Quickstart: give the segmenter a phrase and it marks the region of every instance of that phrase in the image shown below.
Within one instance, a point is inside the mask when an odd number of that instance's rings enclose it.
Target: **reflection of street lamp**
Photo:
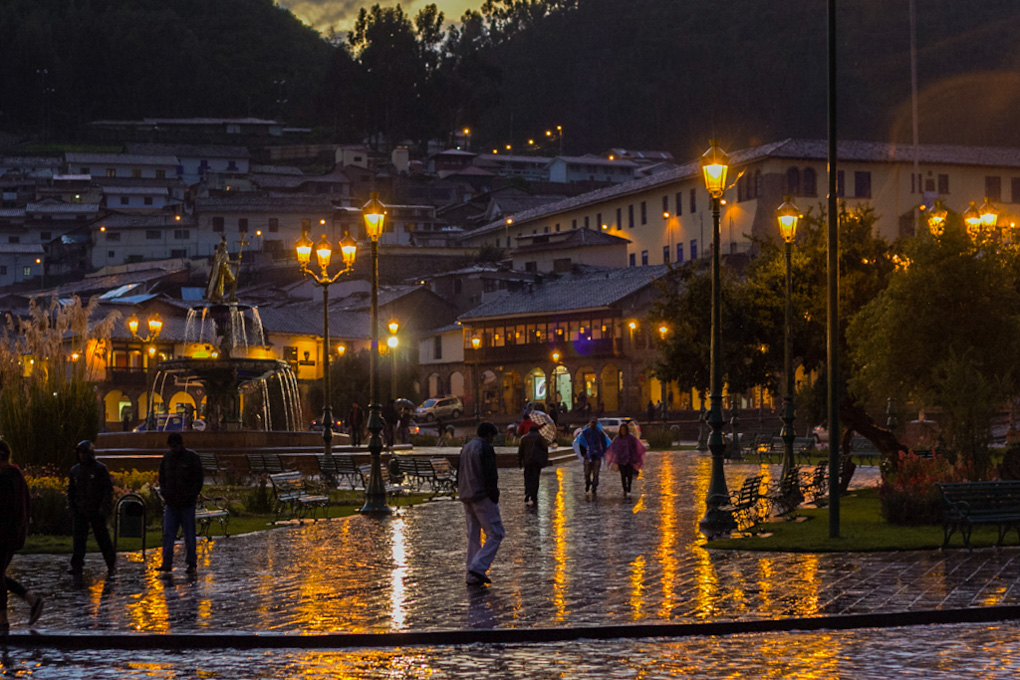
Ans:
[[[381,414],[381,408],[377,396],[377,367],[379,346],[378,327],[378,240],[382,234],[385,220],[385,208],[378,198],[378,193],[372,192],[369,200],[363,207],[362,211],[367,235],[371,242],[371,306],[370,323],[371,327],[370,376],[370,412],[368,426],[370,432],[369,449],[371,456],[371,471],[367,488],[365,504],[361,509],[361,513],[388,514],[392,511],[387,504],[381,469],[381,458],[382,442],[380,433],[385,424]]]
[[[702,156],[701,163],[706,187],[710,195],[713,218],[712,291],[710,351],[710,407],[708,415],[708,423],[711,429],[709,437],[709,447],[712,457],[711,476],[706,498],[706,513],[698,525],[703,533],[710,538],[730,533],[736,526],[731,513],[720,509],[730,499],[724,475],[723,460],[726,446],[723,435],[721,345],[720,204],[725,190],[729,163],[729,156],[717,146],[717,140],[712,140],[710,149]]]
[[[149,333],[143,338],[139,338],[138,333],[140,322],[137,315],[133,314],[127,321],[127,326],[133,338],[140,340],[143,344],[155,342],[161,333],[163,325],[161,317],[157,314],[153,314],[148,317],[146,323]],[[156,424],[155,416],[152,412],[152,392],[154,384],[148,386],[146,394],[146,431],[155,430]],[[155,378],[155,373],[151,371],[156,351],[155,345],[150,345],[147,349],[149,356],[146,360],[146,368]]]
[[[329,362],[330,357],[329,306],[328,290],[330,285],[337,281],[339,277],[352,271],[357,249],[356,243],[348,234],[339,242],[344,268],[331,276],[328,271],[332,254],[332,247],[324,233],[318,244],[314,247],[321,274],[316,274],[308,269],[313,248],[311,240],[304,233],[295,244],[297,258],[303,274],[311,277],[315,283],[321,287],[323,292],[323,359],[324,381],[324,400],[322,420],[323,428],[324,454],[331,455],[331,442],[333,434],[333,419],[331,407],[331,392]]]
[[[785,243],[786,274],[785,281],[785,293],[786,297],[784,334],[785,338],[784,349],[784,372],[786,385],[782,418],[784,424],[780,436],[784,443],[784,453],[782,475],[788,489],[793,489],[789,485],[792,476],[796,476],[793,447],[795,436],[793,425],[795,414],[793,395],[795,385],[792,364],[792,325],[793,321],[792,300],[792,249],[801,212],[792,201],[792,197],[786,196],[784,203],[775,211],[781,235]]]

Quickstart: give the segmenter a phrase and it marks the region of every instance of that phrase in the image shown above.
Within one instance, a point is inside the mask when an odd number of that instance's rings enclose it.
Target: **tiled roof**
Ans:
[[[560,276],[548,276],[541,282],[512,291],[507,290],[495,295],[458,318],[463,321],[527,315],[538,315],[577,310],[605,308],[644,288],[668,272],[668,266],[655,266],[603,269],[593,268]]]
[[[28,203],[25,210],[30,213],[83,214],[97,213],[99,209],[99,204],[79,203],[81,204],[64,203],[53,201],[41,201],[43,202]]]
[[[127,143],[125,147],[127,152],[133,154],[156,156],[168,156],[196,158],[223,158],[230,159],[239,158],[246,159],[250,157],[250,151],[243,146],[180,144]]]
[[[243,195],[229,198],[203,198],[196,200],[196,209],[200,211],[213,212],[232,212],[241,211],[254,212],[263,211],[278,212],[329,211],[325,214],[331,215],[333,210],[332,199],[328,196],[304,195],[296,195],[277,197],[266,197]]]
[[[103,186],[103,194],[132,195],[145,195],[149,196],[156,195],[169,195],[169,190],[166,186],[158,187],[130,186]]]
[[[41,254],[45,251],[42,246],[38,244],[22,244],[0,243],[0,254]]]
[[[614,246],[625,245],[632,242],[628,239],[597,230],[583,228],[564,232],[549,234],[529,234],[516,237],[519,245],[511,254],[516,255],[538,251],[556,250],[586,246]]]
[[[601,165],[621,167],[632,168],[636,167],[636,164],[628,160],[610,160],[607,158],[591,155],[593,156],[558,156],[554,158],[552,162],[559,160],[572,165],[577,165],[581,164],[588,165]]]
[[[170,165],[175,166],[179,164],[177,157],[172,155],[112,154],[94,153],[83,153],[67,152],[66,157],[67,163],[79,163],[121,165]]]

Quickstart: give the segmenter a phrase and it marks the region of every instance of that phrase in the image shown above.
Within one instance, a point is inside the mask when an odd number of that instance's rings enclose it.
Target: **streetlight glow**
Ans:
[[[328,269],[331,260],[332,248],[327,239],[325,234],[322,234],[320,242],[316,246],[315,250],[319,266],[324,271]]]
[[[306,234],[302,234],[302,235],[295,244],[296,253],[298,261],[302,268],[303,269],[310,261],[313,244]]]
[[[942,235],[944,228],[944,224],[948,213],[940,201],[936,201],[927,216],[927,220],[930,233],[937,238]]]
[[[705,184],[710,195],[718,200],[724,193],[729,164],[729,157],[723,150],[718,147],[718,140],[712,139],[709,148],[702,157],[701,162]]]
[[[385,208],[382,203],[378,200],[378,193],[372,192],[370,195],[370,200],[364,205],[362,210],[367,234],[371,241],[376,242],[382,234],[385,220]]]
[[[780,233],[785,243],[793,243],[796,236],[796,231],[801,214],[799,209],[792,201],[792,197],[786,196],[782,205],[776,210],[776,216],[779,226]]]

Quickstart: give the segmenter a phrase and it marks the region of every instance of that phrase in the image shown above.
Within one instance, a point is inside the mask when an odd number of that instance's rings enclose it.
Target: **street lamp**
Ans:
[[[981,213],[977,208],[974,201],[970,201],[967,211],[966,209],[962,216],[964,221],[967,226],[967,231],[972,239],[977,240],[983,225],[983,221]]]
[[[561,354],[559,351],[554,351],[551,356],[554,363],[552,375],[552,395],[547,394],[547,412],[549,408],[558,408],[556,402],[556,398],[558,394],[558,375],[556,371],[559,365]]]
[[[708,415],[708,423],[711,429],[708,443],[712,458],[711,476],[706,498],[706,513],[698,525],[700,529],[709,539],[730,533],[736,526],[732,515],[720,507],[729,500],[723,465],[726,444],[723,436],[721,346],[720,207],[725,188],[730,158],[718,145],[717,140],[713,139],[709,150],[702,156],[701,163],[706,188],[710,194],[713,219],[712,292],[710,354],[710,407]]]
[[[346,232],[344,237],[339,243],[344,268],[332,275],[328,271],[332,256],[332,246],[324,234],[314,248],[320,273],[316,274],[309,269],[313,247],[311,240],[304,233],[295,244],[296,255],[303,275],[310,276],[314,282],[323,289],[323,346],[324,400],[322,420],[323,427],[324,455],[331,455],[331,445],[333,434],[333,419],[331,406],[330,363],[329,298],[328,291],[330,286],[342,276],[352,271],[356,254],[357,244]]]
[[[927,217],[929,230],[932,235],[937,238],[941,237],[944,230],[945,222],[948,212],[939,200],[935,202]]]
[[[986,198],[984,203],[978,210],[981,218],[982,228],[986,231],[988,235],[994,235],[997,226],[999,214],[999,210]]]
[[[140,321],[135,313],[127,320],[127,326],[133,337],[145,344],[155,342],[161,333],[163,325],[163,321],[159,315],[154,313],[147,318],[146,323],[148,333],[143,339],[138,336]],[[155,384],[148,386],[146,393],[146,431],[153,431],[156,426],[155,416],[152,412],[152,393]],[[155,374],[151,371],[155,352],[154,344],[147,349],[149,356],[146,360],[146,368],[154,378]]]
[[[381,458],[382,442],[380,433],[385,426],[377,396],[377,369],[379,345],[378,312],[378,241],[383,231],[386,211],[376,192],[372,192],[369,201],[363,206],[362,211],[367,236],[371,242],[371,306],[370,323],[371,327],[370,376],[370,413],[368,423],[368,429],[371,434],[368,447],[371,455],[371,470],[364,504],[360,512],[368,514],[388,514],[392,511],[387,504],[381,468]]]
[[[793,395],[795,385],[792,363],[793,312],[792,307],[792,250],[798,223],[801,216],[799,208],[793,203],[791,197],[787,196],[776,212],[780,233],[785,245],[786,274],[785,281],[785,293],[786,297],[784,335],[784,367],[785,383],[784,406],[782,416],[783,426],[780,436],[784,443],[784,452],[782,474],[783,484],[789,493],[793,493],[792,481],[796,475],[793,446],[795,437],[793,425],[795,414]]]

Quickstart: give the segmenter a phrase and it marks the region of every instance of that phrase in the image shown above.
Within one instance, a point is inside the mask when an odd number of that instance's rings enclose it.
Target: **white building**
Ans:
[[[604,182],[619,183],[626,182],[634,179],[637,165],[629,160],[611,159],[595,156],[583,156],[579,157],[557,156],[550,161],[548,168],[549,181],[556,183]]]
[[[42,278],[44,270],[44,263],[43,259],[44,251],[42,246],[37,244],[20,244],[0,243],[0,286],[7,286],[31,280],[35,278]]]

